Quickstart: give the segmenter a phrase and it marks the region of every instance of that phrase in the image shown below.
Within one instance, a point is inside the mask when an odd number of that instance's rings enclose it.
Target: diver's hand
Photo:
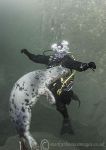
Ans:
[[[21,49],[21,53],[27,54],[26,53],[29,51],[26,49]]]
[[[93,70],[96,69],[96,64],[93,62],[89,62],[88,64],[89,68]]]

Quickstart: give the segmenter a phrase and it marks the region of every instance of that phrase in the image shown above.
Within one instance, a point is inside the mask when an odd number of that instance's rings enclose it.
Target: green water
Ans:
[[[104,0],[4,0],[0,0],[0,150],[18,150],[18,141],[15,130],[10,122],[8,110],[9,108],[9,95],[13,85],[22,75],[31,71],[38,69],[46,68],[45,66],[40,64],[36,64],[32,62],[25,56],[20,53],[20,49],[27,48],[31,52],[37,54],[41,54],[43,50],[50,49],[50,45],[55,42],[63,40],[68,40],[70,44],[70,50],[78,61],[87,62],[93,61],[96,63],[97,67],[96,71],[87,70],[86,72],[78,73],[76,75],[75,83],[73,89],[78,94],[81,101],[81,105],[80,109],[77,109],[77,104],[73,101],[68,108],[69,113],[72,120],[72,124],[75,131],[75,136],[66,135],[61,137],[59,134],[62,123],[62,119],[60,114],[56,111],[54,107],[49,106],[45,100],[42,98],[34,108],[32,120],[31,131],[33,135],[38,141],[40,143],[42,139],[47,138],[50,143],[56,142],[57,143],[61,142],[62,143],[66,142],[73,143],[91,143],[93,144],[98,143],[99,146],[80,146],[76,147],[66,146],[51,146],[49,150],[60,149],[66,150],[69,149],[94,150],[100,150],[105,149],[104,145],[106,141],[106,116],[105,118],[106,110],[106,82],[105,78],[106,74],[106,1]]]

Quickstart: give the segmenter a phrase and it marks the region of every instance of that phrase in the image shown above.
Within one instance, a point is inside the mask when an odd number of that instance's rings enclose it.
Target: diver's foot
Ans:
[[[66,134],[74,134],[74,131],[73,131],[71,123],[69,119],[65,119],[64,118],[63,123],[60,133],[61,135]]]

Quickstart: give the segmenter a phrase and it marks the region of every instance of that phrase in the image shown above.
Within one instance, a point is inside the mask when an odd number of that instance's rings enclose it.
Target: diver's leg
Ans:
[[[56,106],[57,112],[58,110],[61,114],[63,118],[64,119],[68,119],[69,117],[67,109],[65,104],[60,101],[60,99],[57,99],[56,102]]]
[[[73,92],[73,91],[69,91],[69,93],[71,96],[72,100],[77,101],[79,105],[80,108],[80,102],[81,104],[79,97],[77,96],[78,95]]]
[[[73,134],[74,134],[74,132],[72,128],[71,121],[70,121],[67,109],[66,104],[65,105],[62,101],[62,97],[60,96],[61,97],[57,97],[56,100],[56,107],[59,112],[60,112],[63,117],[63,122],[62,127],[60,133],[61,135],[66,133]]]

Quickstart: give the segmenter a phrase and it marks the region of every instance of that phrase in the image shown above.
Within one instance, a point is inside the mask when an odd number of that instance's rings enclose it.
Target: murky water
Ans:
[[[35,107],[33,111],[33,116],[32,120],[31,130],[34,136],[39,142],[43,139],[47,138],[50,143],[57,142],[66,143],[64,142],[75,143],[91,143],[93,144],[98,143],[98,147],[96,146],[82,146],[80,145],[74,149],[88,150],[105,149],[104,144],[106,141],[106,116],[105,118],[106,110],[106,82],[105,78],[106,70],[106,11],[106,0],[38,0],[0,0],[0,150],[14,150],[16,145],[18,150],[18,142],[15,130],[12,126],[10,122],[8,112],[9,104],[9,95],[13,85],[16,80],[26,73],[34,70],[39,69],[46,68],[45,66],[40,64],[36,64],[30,61],[26,56],[21,54],[20,51],[23,48],[27,48],[31,52],[35,54],[42,54],[43,50],[47,50],[50,49],[50,45],[55,42],[59,42],[63,39],[68,40],[70,44],[70,50],[78,61],[87,62],[93,61],[96,63],[97,67],[96,71],[94,72],[90,70],[81,73],[77,73],[73,90],[78,94],[81,101],[81,105],[80,109],[77,109],[77,104],[73,101],[68,108],[72,122],[75,132],[75,136],[65,136],[61,137],[59,134],[61,126],[62,120],[60,114],[56,111],[54,107],[49,106],[43,99]],[[66,150],[72,147],[66,145],[62,147],[58,145],[54,146],[52,145],[49,150],[60,149]]]

